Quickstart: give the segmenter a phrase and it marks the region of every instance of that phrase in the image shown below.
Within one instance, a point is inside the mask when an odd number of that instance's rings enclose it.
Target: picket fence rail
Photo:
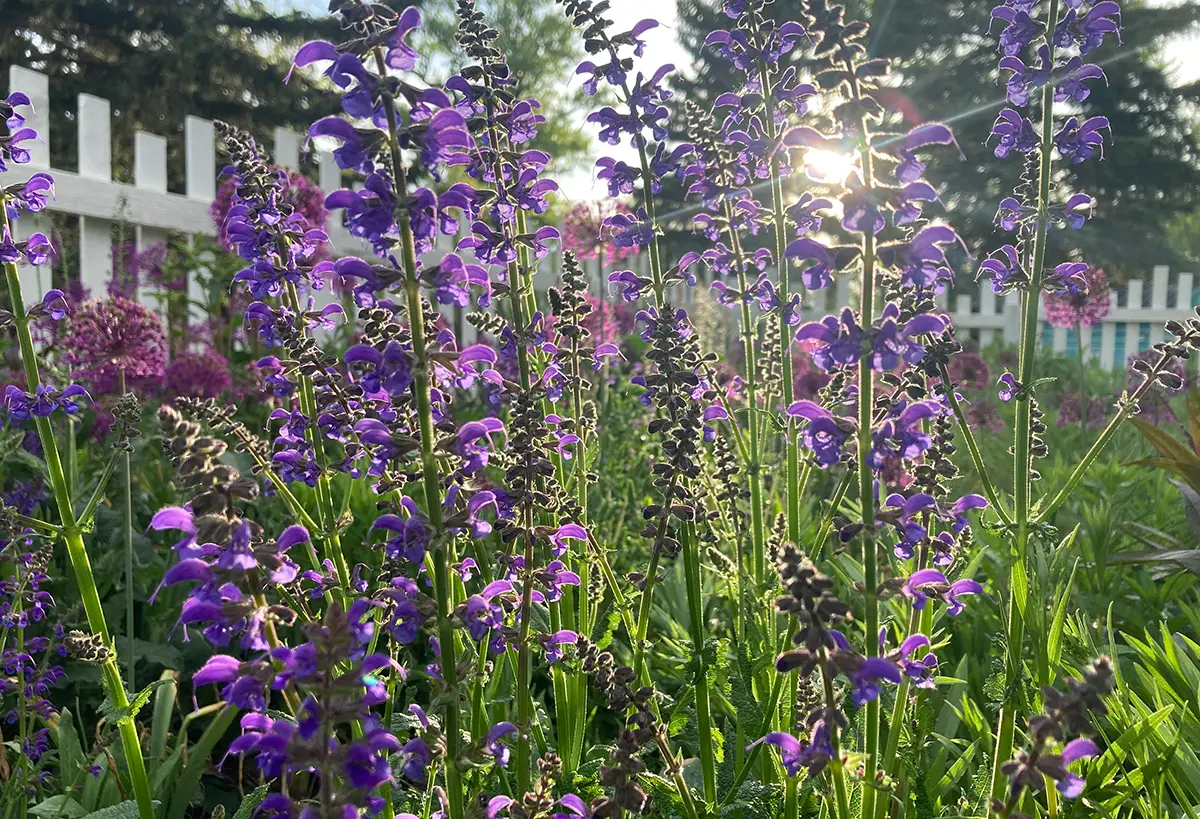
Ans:
[[[169,230],[192,236],[216,233],[208,211],[216,195],[218,166],[213,122],[189,115],[184,123],[185,193],[167,191],[167,140],[163,136],[137,131],[134,142],[134,181],[131,186],[113,180],[110,101],[88,94],[79,94],[77,112],[78,170],[50,168],[49,77],[21,66],[10,66],[9,89],[25,92],[34,106],[40,141],[30,146],[31,162],[11,168],[5,183],[20,181],[39,171],[51,171],[56,181],[56,198],[48,209],[79,218],[79,279],[94,293],[102,293],[113,274],[113,225],[119,221],[132,226],[138,249],[166,241]],[[1172,276],[1167,266],[1154,266],[1149,291],[1141,279],[1113,288],[1110,313],[1097,328],[1083,328],[1082,346],[1073,329],[1042,326],[1038,339],[1053,352],[1077,355],[1080,348],[1106,368],[1123,367],[1127,357],[1163,339],[1163,322],[1188,316],[1197,302],[1195,276],[1186,272]],[[985,284],[976,296],[957,294],[951,306],[943,295],[942,306],[952,317],[961,337],[971,337],[984,347],[998,340],[1016,345],[1019,333],[1019,308],[1016,296],[997,298]],[[803,316],[810,321],[856,299],[850,279],[838,278],[834,287],[805,295]],[[299,168],[303,136],[279,127],[274,132],[273,162],[288,169]],[[370,255],[364,243],[350,235],[335,218],[326,226],[335,255]],[[20,273],[25,302],[34,303],[49,286],[49,269],[26,268]],[[318,186],[326,192],[342,187],[342,176],[330,153],[317,150]],[[557,250],[543,260],[534,281],[539,289],[553,283],[561,262]],[[18,240],[48,227],[42,214],[28,214],[13,226]],[[454,238],[442,236],[427,262],[432,263],[454,246]],[[642,253],[620,264],[647,275],[648,257]],[[597,259],[584,263],[593,284],[605,273]],[[189,293],[199,302],[198,282],[189,282]],[[319,302],[334,298],[328,289],[314,295]],[[706,296],[691,291],[684,296],[685,304]]]

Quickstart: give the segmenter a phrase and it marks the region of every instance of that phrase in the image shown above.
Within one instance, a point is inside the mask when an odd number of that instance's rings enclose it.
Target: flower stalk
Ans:
[[[91,632],[101,639],[108,650],[102,668],[102,675],[107,695],[116,709],[126,709],[129,705],[128,695],[121,677],[115,648],[109,632],[88,554],[74,513],[50,418],[37,417],[35,421],[39,439],[43,449],[48,474],[62,525],[62,533]],[[3,264],[28,391],[35,394],[41,381],[16,265],[8,262]],[[141,747],[134,721],[130,718],[119,722],[119,732],[140,819],[154,819],[154,811]],[[7,215],[3,215],[4,230],[8,230]]]
[[[998,718],[991,791],[994,798],[1002,798],[1006,782],[1000,767],[1011,757],[1015,728],[1016,712],[1020,708],[1019,683],[1022,672],[1022,649],[1025,635],[1023,612],[1017,602],[1017,589],[1027,574],[1025,565],[1033,519],[1031,508],[1032,476],[1031,448],[1032,442],[1032,395],[1017,395],[1014,437],[1014,516],[1017,527],[1015,542],[1011,552],[1010,585],[1006,631],[1006,701]],[[1053,82],[1045,84],[1041,97],[1041,136],[1039,160],[1037,214],[1028,287],[1024,293],[1018,378],[1021,384],[1031,385],[1036,377],[1036,348],[1042,287],[1050,216],[1050,192],[1052,176],[1053,115],[1055,87]],[[1050,0],[1046,25],[1052,28],[1058,19],[1059,0]],[[1051,65],[1055,48],[1053,38],[1047,38]]]

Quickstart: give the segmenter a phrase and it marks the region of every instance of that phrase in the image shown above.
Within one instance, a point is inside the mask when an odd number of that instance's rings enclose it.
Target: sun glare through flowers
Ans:
[[[855,167],[855,156],[837,152],[818,149],[807,150],[804,157],[804,171],[813,180],[826,183],[842,183]]]

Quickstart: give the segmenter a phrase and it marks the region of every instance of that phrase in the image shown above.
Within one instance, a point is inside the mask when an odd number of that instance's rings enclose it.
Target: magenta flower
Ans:
[[[201,399],[218,397],[232,387],[232,379],[228,360],[211,347],[205,347],[197,353],[186,350],[179,352],[165,370],[163,385],[168,395],[172,397],[186,396]]]
[[[1087,267],[1076,276],[1084,281],[1085,286],[1077,288],[1078,292],[1048,293],[1044,298],[1046,322],[1055,327],[1097,326],[1111,311],[1109,283],[1103,269]]]
[[[73,378],[87,381],[98,394],[110,393],[116,390],[119,374],[123,371],[128,384],[145,387],[156,386],[163,376],[166,364],[166,341],[162,325],[157,315],[135,302],[118,296],[85,304],[72,317],[68,336],[64,343],[64,360],[71,369]]]

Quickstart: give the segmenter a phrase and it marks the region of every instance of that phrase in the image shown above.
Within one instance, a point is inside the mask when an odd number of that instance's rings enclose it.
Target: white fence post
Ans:
[[[300,169],[300,138],[297,133],[289,129],[277,126],[274,131],[274,163],[290,171]]]
[[[211,121],[190,115],[185,118],[185,148],[186,194],[188,198],[212,202],[216,197],[216,164],[214,127]],[[204,302],[205,295],[196,277],[189,275],[187,285],[190,306],[189,315],[192,321],[200,322],[205,319],[204,312],[198,305]]]
[[[107,100],[87,94],[79,94],[78,99],[78,170],[80,178],[108,182],[112,180],[111,119],[110,105]],[[80,215],[79,220],[80,244],[80,275],[83,285],[97,298],[104,297],[109,280],[113,277],[113,219]]]
[[[1124,352],[1126,359],[1140,351],[1140,328],[1141,322],[1137,317],[1137,312],[1142,309],[1143,281],[1137,279],[1128,281],[1127,288],[1126,313],[1132,320],[1125,321],[1125,337]]]

